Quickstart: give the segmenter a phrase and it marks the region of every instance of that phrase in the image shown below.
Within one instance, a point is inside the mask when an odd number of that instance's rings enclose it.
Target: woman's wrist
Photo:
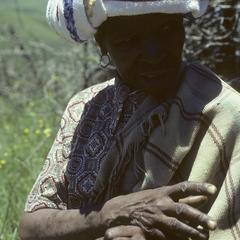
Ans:
[[[112,226],[125,225],[130,224],[130,213],[125,206],[126,200],[126,196],[119,196],[112,199],[111,199],[105,203],[101,211],[101,218],[104,225],[107,228],[114,227]]]

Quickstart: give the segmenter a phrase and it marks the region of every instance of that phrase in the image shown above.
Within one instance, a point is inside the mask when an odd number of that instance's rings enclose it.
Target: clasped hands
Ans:
[[[200,211],[197,207],[207,201],[210,196],[215,194],[217,190],[215,186],[207,183],[187,182],[182,182],[175,185],[162,187],[154,189],[147,190],[113,198],[106,203],[103,208],[103,215],[104,221],[108,223],[108,228],[103,239],[106,240],[127,240],[131,239],[142,240],[148,239],[161,240],[186,239],[203,240],[208,239],[208,231],[216,229],[216,222],[206,214]]]

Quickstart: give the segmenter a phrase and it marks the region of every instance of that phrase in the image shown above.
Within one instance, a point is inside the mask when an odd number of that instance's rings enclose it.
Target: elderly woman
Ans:
[[[117,71],[115,79],[91,87],[79,93],[71,99],[61,121],[61,127],[43,168],[28,198],[20,226],[21,239],[95,239],[99,238],[120,240],[133,239],[229,239],[239,239],[239,204],[235,197],[240,195],[239,188],[240,178],[236,170],[239,165],[240,96],[208,69],[198,64],[183,63],[181,58],[184,39],[183,17],[187,14],[197,17],[203,14],[208,4],[207,0],[126,1],[116,0],[112,1],[50,0],[47,14],[51,24],[64,37],[76,42],[83,42],[94,35],[104,57],[113,61]]]

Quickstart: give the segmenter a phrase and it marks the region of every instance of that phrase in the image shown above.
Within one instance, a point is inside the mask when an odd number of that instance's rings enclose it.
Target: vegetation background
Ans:
[[[38,1],[24,0],[0,0],[0,141],[0,240],[13,240],[18,239],[18,229],[19,217],[23,210],[26,197],[43,163],[45,157],[52,143],[58,127],[61,115],[70,97],[75,93],[96,82],[102,81],[111,76],[111,68],[104,72],[99,67],[99,53],[93,41],[80,46],[70,44],[60,39],[48,26],[45,19],[45,9],[47,0]],[[239,89],[240,67],[240,17],[240,9],[238,1],[232,1],[212,0],[208,13],[202,18],[194,23],[190,20],[186,20],[187,39],[184,57],[191,60],[202,59],[201,61],[209,66],[235,87]]]

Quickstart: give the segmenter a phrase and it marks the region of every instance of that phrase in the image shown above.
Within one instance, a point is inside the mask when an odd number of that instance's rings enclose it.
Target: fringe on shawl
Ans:
[[[167,118],[166,109],[161,106],[156,110],[155,110],[142,122],[138,125],[131,128],[124,132],[119,134],[111,151],[106,157],[110,161],[114,161],[116,162],[111,172],[110,176],[106,177],[102,184],[101,188],[98,192],[96,191],[93,192],[92,201],[94,204],[98,204],[119,195],[119,185],[122,178],[130,162],[130,161],[134,161],[138,169],[142,171],[142,175],[138,174],[139,178],[144,177],[145,173],[142,167],[138,165],[136,157],[141,153],[148,139],[151,135],[154,130],[157,126],[162,128],[162,134],[165,134],[164,127],[164,123]],[[113,158],[117,158],[117,160],[113,160]],[[123,141],[127,141],[125,142],[123,145]]]

